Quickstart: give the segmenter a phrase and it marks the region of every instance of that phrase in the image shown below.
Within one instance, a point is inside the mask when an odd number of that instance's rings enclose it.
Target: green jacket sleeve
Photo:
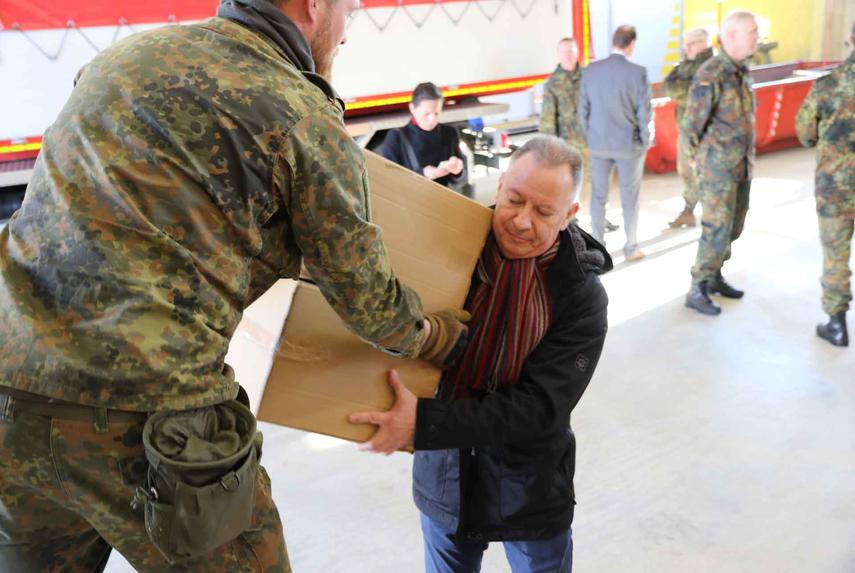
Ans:
[[[543,134],[558,136],[557,113],[557,104],[555,95],[548,81],[544,87],[543,93],[542,108],[540,120],[539,132]]]
[[[811,89],[801,105],[796,118],[796,129],[797,135],[802,145],[809,147],[815,146],[818,141],[818,121],[819,123],[817,100],[817,85],[815,82]]]
[[[423,340],[421,300],[415,292],[401,284],[393,273],[380,228],[370,222],[369,186],[362,151],[347,133],[339,117],[330,112],[312,114],[297,123],[290,135],[291,151],[286,158],[290,172],[290,191],[285,203],[289,206],[295,240],[302,252],[305,266],[326,299],[348,327],[365,341],[388,353],[410,357],[418,355]]]
[[[694,159],[695,155],[709,123],[717,97],[717,88],[714,80],[706,75],[696,76],[691,85],[688,96],[684,115],[680,127],[686,146],[687,155],[690,160]]]

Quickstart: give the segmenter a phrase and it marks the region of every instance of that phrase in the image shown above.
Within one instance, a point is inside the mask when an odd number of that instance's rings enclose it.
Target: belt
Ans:
[[[4,395],[14,400],[14,407],[16,411],[68,420],[98,423],[106,421],[120,423],[145,421],[149,413],[101,408],[68,402],[7,387],[0,386],[0,396]]]

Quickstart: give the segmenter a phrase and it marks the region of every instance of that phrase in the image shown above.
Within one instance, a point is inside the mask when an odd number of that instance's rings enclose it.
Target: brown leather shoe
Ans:
[[[670,228],[679,228],[684,226],[689,227],[693,227],[697,225],[696,220],[693,212],[685,208],[677,217],[676,219],[668,223]]]

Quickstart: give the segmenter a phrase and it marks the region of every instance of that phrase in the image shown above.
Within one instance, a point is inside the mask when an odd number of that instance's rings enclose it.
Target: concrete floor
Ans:
[[[793,150],[759,157],[746,229],[724,271],[728,280],[748,292],[742,301],[723,301],[724,314],[707,318],[682,307],[700,230],[662,231],[682,206],[677,175],[647,176],[643,183],[640,237],[649,256],[639,263],[621,264],[603,279],[610,296],[610,331],[597,373],[572,419],[579,445],[576,482],[578,504],[574,526],[575,572],[853,573],[855,561],[855,349],[837,349],[818,339],[812,331],[822,316],[819,301],[821,259],[812,194],[813,152]],[[422,571],[422,550],[417,515],[410,496],[411,455],[383,457],[357,452],[353,444],[261,423],[265,438],[264,462],[273,479],[275,498],[282,514],[292,562],[297,573],[406,573]],[[508,572],[501,546],[493,544],[485,556],[483,572]],[[621,230],[606,236],[609,249],[619,255],[624,238]],[[495,176],[480,179],[478,199],[489,200]],[[133,570],[117,555],[106,568],[113,573]],[[620,224],[619,202],[615,192],[608,218]]]

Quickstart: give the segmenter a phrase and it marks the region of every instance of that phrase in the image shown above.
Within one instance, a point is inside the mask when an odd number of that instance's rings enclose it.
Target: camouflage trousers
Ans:
[[[705,181],[699,178],[699,187],[703,209],[702,218],[702,233],[699,242],[695,264],[691,271],[693,285],[715,278],[720,272],[724,262],[731,257],[731,245],[741,235],[749,205],[750,179],[735,181]]]
[[[252,527],[236,539],[201,558],[170,565],[150,541],[145,531],[142,508],[134,510],[129,506],[136,487],[142,485],[146,468],[142,442],[142,422],[110,423],[97,432],[94,423],[38,415],[16,410],[17,400],[0,394],[0,571],[13,573],[58,572],[102,572],[114,547],[140,572],[291,572],[279,515],[271,495],[270,479],[262,467],[259,471]]]
[[[852,295],[850,282],[851,272],[849,265],[855,220],[851,218],[823,217],[819,216],[820,237],[823,251],[823,271],[821,280],[822,290],[822,305],[825,312],[830,315],[848,311]]]
[[[699,200],[699,191],[697,178],[694,169],[688,164],[687,146],[683,144],[683,138],[678,136],[678,147],[677,170],[684,182],[684,186],[683,197],[686,209],[693,212]]]

